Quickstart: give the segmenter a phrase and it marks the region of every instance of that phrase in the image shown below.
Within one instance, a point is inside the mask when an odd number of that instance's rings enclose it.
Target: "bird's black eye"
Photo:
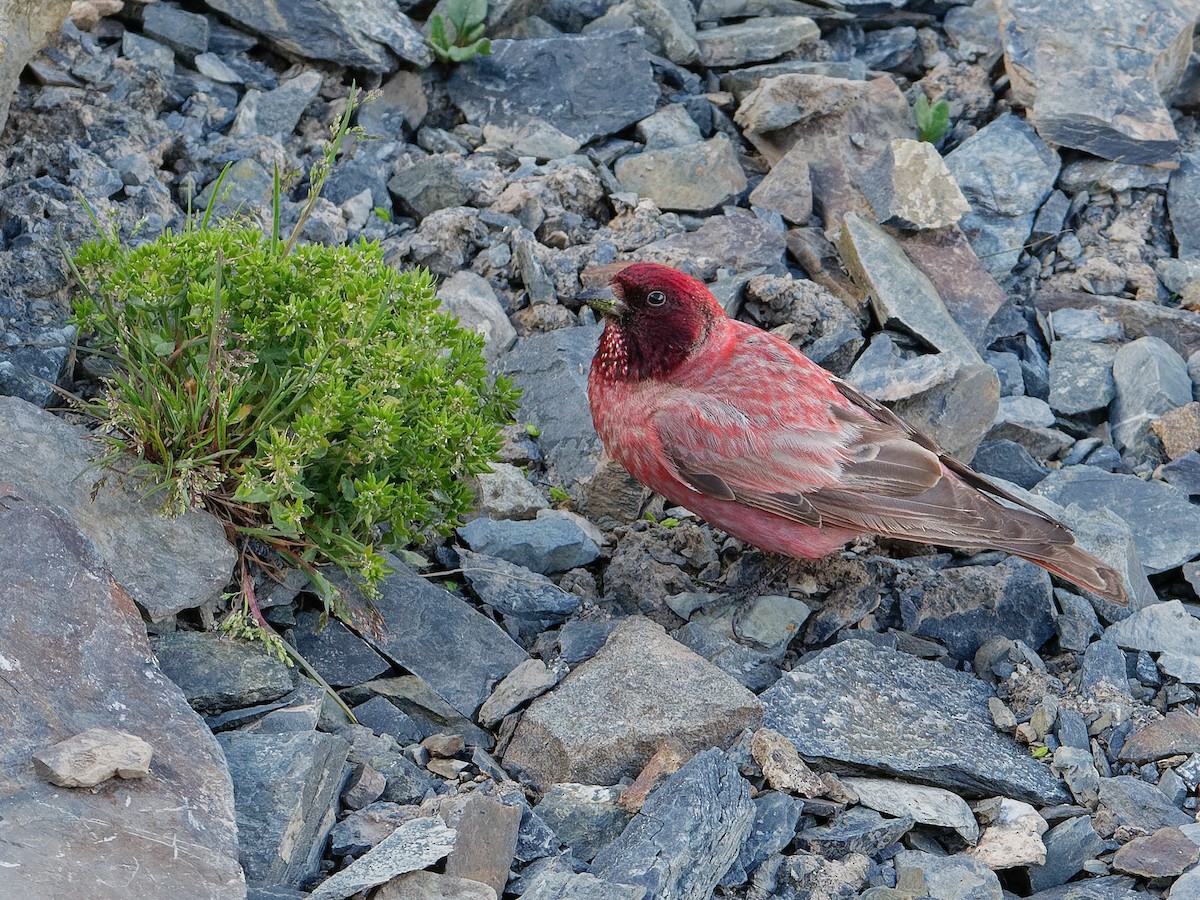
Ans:
[[[652,306],[658,307],[664,305],[667,299],[665,294],[661,291],[652,291],[647,296],[647,303]]]

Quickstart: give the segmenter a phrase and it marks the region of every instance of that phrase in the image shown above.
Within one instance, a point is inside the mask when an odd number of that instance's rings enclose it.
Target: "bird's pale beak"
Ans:
[[[577,295],[577,299],[589,306],[599,314],[605,316],[619,316],[625,311],[625,304],[616,294],[610,285],[603,287],[584,291]]]

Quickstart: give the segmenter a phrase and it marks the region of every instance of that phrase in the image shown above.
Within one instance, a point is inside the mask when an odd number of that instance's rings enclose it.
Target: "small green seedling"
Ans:
[[[927,96],[923,92],[917,98],[913,105],[914,117],[918,128],[920,140],[935,144],[949,131],[949,103],[943,99],[931,104]]]
[[[551,486],[549,491],[551,500],[555,503],[568,503],[571,499],[569,493],[564,489],[558,486]]]
[[[487,14],[487,0],[449,0],[445,7],[446,19],[439,13],[434,13],[430,20],[430,31],[428,42],[436,58],[442,62],[464,62],[473,58],[477,55],[486,56],[491,54],[490,41],[483,36]],[[448,29],[453,31],[453,39],[448,33]]]

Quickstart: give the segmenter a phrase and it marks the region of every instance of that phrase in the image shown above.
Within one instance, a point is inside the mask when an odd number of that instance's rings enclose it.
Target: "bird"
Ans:
[[[615,273],[607,291],[590,291],[583,299],[605,319],[588,378],[589,407],[604,450],[640,483],[733,536],[768,552],[801,559],[824,558],[865,534],[972,550],[999,549],[1035,564],[1111,602],[1128,604],[1123,580],[1118,572],[1079,547],[1067,526],[953,458],[887,408],[807,358],[784,338],[729,317],[702,281],[678,270],[658,263],[637,262]]]

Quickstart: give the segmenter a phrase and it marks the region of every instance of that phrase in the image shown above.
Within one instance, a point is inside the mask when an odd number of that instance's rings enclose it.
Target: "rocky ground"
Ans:
[[[82,2],[15,91],[0,151],[0,544],[6,548],[1,600],[0,895],[25,897],[488,898],[631,900],[656,897],[1108,900],[1199,897],[1200,506],[1200,215],[1200,63],[1190,53],[1198,9],[1190,0],[906,2],[902,0],[502,0],[488,12],[493,55],[453,67],[434,64],[421,35],[430,2],[370,0]],[[379,603],[388,632],[365,636],[320,618],[303,581],[266,588],[268,616],[353,709],[357,725],[299,671],[211,631],[233,563],[219,526],[200,511],[171,521],[94,470],[82,428],[42,409],[59,405],[48,383],[90,391],[96,373],[75,352],[63,253],[94,233],[81,199],[133,241],[161,234],[231,165],[225,208],[261,209],[274,168],[307,172],[355,80],[383,92],[357,119],[376,140],[352,142],[304,231],[310,241],[380,240],[395,265],[432,268],[447,307],[487,336],[489,360],[525,389],[520,415],[494,473],[480,478],[481,513],[456,535],[396,558]],[[730,313],[779,333],[969,461],[1058,515],[1127,579],[1129,610],[1087,597],[1018,559],[863,540],[829,560],[784,564],[651,497],[602,457],[583,391],[599,328],[577,294],[606,280],[606,265],[634,258],[669,262],[708,280]],[[102,727],[90,756],[129,777],[98,783],[51,744]],[[950,103],[950,130],[935,144],[918,141],[911,105],[920,93]],[[294,221],[306,190],[301,180],[283,212]]]

